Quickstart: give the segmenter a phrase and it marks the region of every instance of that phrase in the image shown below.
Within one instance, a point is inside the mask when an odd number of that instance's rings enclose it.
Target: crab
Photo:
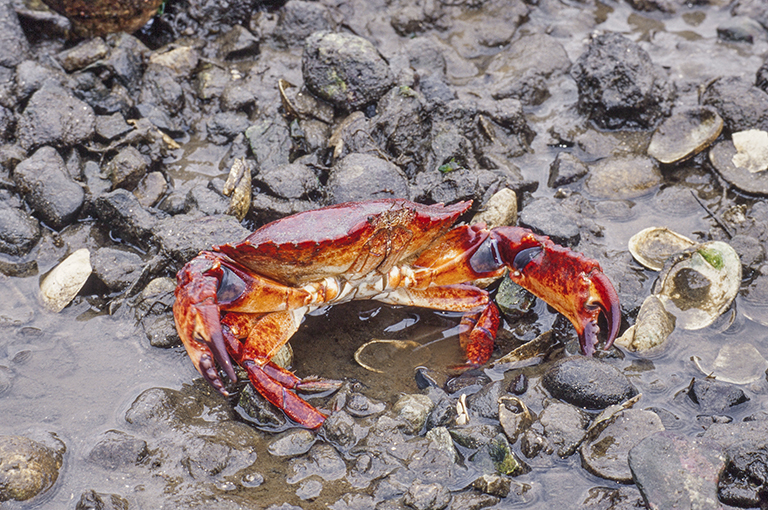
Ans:
[[[400,198],[346,203],[295,214],[262,226],[240,243],[215,246],[190,260],[178,273],[173,311],[178,332],[196,369],[219,393],[228,394],[216,365],[233,381],[237,381],[232,359],[245,370],[254,388],[300,426],[313,429],[321,426],[327,416],[297,395],[296,390],[322,389],[326,381],[314,378],[301,379],[270,360],[298,329],[305,315],[317,308],[362,299],[464,313],[459,341],[467,354],[466,367],[483,366],[492,356],[500,320],[498,309],[487,292],[474,284],[476,280],[508,274],[509,278],[549,304],[572,322],[578,335],[582,352],[590,357],[601,345],[598,318],[602,312],[608,329],[601,347],[608,350],[618,333],[621,315],[617,293],[598,263],[519,226],[489,229],[483,224],[452,226],[471,206],[470,201],[446,205],[423,205]]]

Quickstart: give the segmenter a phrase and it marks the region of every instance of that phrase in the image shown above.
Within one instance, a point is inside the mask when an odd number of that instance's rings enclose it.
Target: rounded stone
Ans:
[[[636,395],[637,391],[622,372],[610,364],[596,359],[579,356],[574,356],[555,363],[545,374],[542,378],[542,386],[554,397],[582,408],[591,409],[603,409],[611,405],[620,403]]]
[[[307,88],[313,93],[337,106],[350,110],[356,110],[379,99],[386,91],[394,85],[394,77],[387,63],[372,44],[364,38],[350,34],[319,31],[307,38],[302,59],[302,71]]]
[[[340,203],[365,200],[387,198],[409,198],[410,194],[406,177],[398,167],[386,160],[365,154],[354,153],[348,155],[334,165],[331,170],[327,185],[328,193],[332,203]]]

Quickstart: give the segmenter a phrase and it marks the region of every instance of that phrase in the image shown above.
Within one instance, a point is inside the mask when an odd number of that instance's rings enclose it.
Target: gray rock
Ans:
[[[282,118],[274,117],[267,119],[263,119],[246,129],[245,134],[260,170],[269,170],[278,166],[288,164],[292,144],[289,130]]]
[[[63,159],[53,147],[41,147],[32,156],[17,165],[14,171],[14,179],[25,199],[42,220],[54,228],[59,229],[75,220],[83,204],[85,196],[83,188],[69,177]]]
[[[718,415],[728,411],[733,407],[746,402],[750,400],[743,390],[735,385],[726,383],[709,378],[697,379],[693,378],[686,392],[691,401],[698,405],[700,414],[711,415],[713,414]]]
[[[144,209],[132,193],[123,189],[118,189],[107,194],[98,197],[94,203],[94,212],[99,219],[112,230],[114,237],[136,243],[140,246],[146,247],[151,235],[157,219]]]
[[[2,2],[0,5],[0,47],[5,49],[0,56],[0,66],[11,67],[17,66],[29,53],[30,47],[19,22],[14,6],[11,2]]]
[[[40,238],[42,233],[38,221],[21,209],[13,207],[7,207],[4,205],[0,205],[0,252],[16,256],[21,255],[25,255],[36,245]]]
[[[145,175],[139,182],[133,192],[142,206],[146,208],[149,208],[157,204],[167,191],[168,185],[164,176],[160,171],[154,171]]]
[[[279,15],[276,26],[271,35],[276,46],[285,48],[299,46],[315,31],[332,30],[335,26],[328,8],[320,3],[300,0],[292,0],[284,5],[279,11]]]
[[[457,444],[466,448],[476,449],[484,445],[488,444],[502,432],[501,426],[484,423],[479,423],[474,421],[470,421],[469,425],[452,427],[449,430],[451,436]]]
[[[725,76],[712,81],[701,94],[700,104],[713,107],[723,119],[726,130],[732,133],[752,129],[768,130],[768,93],[757,87],[747,80],[739,76]]]
[[[120,249],[108,247],[103,247],[91,253],[91,264],[95,275],[112,291],[120,291],[126,288],[136,281],[141,273],[144,265],[144,261],[138,254]]]
[[[201,213],[206,216],[217,215],[222,215],[228,211],[230,203],[229,199],[211,188],[210,184],[199,183],[189,190],[185,198],[184,208],[185,212],[194,214]]]
[[[539,415],[539,422],[543,427],[544,435],[556,450],[557,455],[564,458],[573,454],[582,442],[586,435],[586,429],[590,422],[589,417],[580,409],[569,404],[551,400],[546,400],[544,408]]]
[[[417,483],[410,486],[403,499],[404,504],[416,510],[441,510],[447,507],[451,500],[451,494],[444,486],[435,483],[427,484]]]
[[[247,115],[240,112],[219,112],[212,117],[207,123],[208,135],[208,139],[217,144],[224,144],[230,141],[240,134],[245,132],[250,125]]]
[[[132,146],[128,146],[121,149],[106,165],[105,172],[109,177],[114,188],[124,188],[130,190],[134,189],[138,183],[145,175],[150,162],[148,158],[139,152],[139,150]]]
[[[768,486],[768,446],[764,437],[754,437],[731,444],[724,452],[727,460],[725,470],[719,477],[718,486],[718,494],[720,501],[726,504],[742,508],[753,507],[759,507]]]
[[[269,453],[275,456],[297,456],[307,453],[316,440],[315,435],[307,429],[293,429],[277,437],[268,444],[267,449]]]
[[[116,430],[110,430],[105,433],[103,438],[98,441],[88,455],[88,460],[93,463],[110,470],[115,470],[136,464],[142,461],[149,453],[146,441],[137,438],[124,432]]]
[[[226,215],[199,217],[188,215],[178,215],[158,221],[152,228],[152,235],[172,259],[180,263],[185,263],[203,250],[209,249],[214,245],[230,243],[236,244],[246,238],[251,232],[240,225],[234,217]]]
[[[496,381],[484,386],[480,391],[471,395],[467,398],[467,402],[471,415],[475,415],[486,418],[495,419],[499,419],[499,397],[505,394],[505,381]]]
[[[733,158],[737,152],[732,140],[722,140],[709,150],[709,159],[712,165],[720,176],[731,185],[747,193],[764,196],[768,195],[768,172],[751,173],[748,169],[738,166],[733,163]],[[766,126],[768,126],[768,109],[766,113]],[[768,108],[768,102],[766,106]]]
[[[291,460],[289,464],[289,475],[286,481],[290,484],[295,484],[313,475],[318,476],[324,480],[329,481],[338,480],[344,477],[347,471],[346,464],[337,451],[331,445],[324,443],[317,443],[312,446],[307,455],[302,457]]]
[[[327,188],[330,202],[336,204],[351,201],[356,201],[383,198],[409,198],[410,194],[406,177],[398,167],[387,161],[377,157],[365,154],[353,153],[343,158],[331,167]]]
[[[661,431],[645,438],[630,450],[628,460],[633,479],[649,507],[670,510],[711,510],[724,508],[717,498],[717,485],[718,475],[724,467],[724,457],[718,445],[706,439],[689,439],[667,431]]]
[[[433,402],[427,395],[413,394],[409,394],[401,397],[394,405],[392,411],[405,425],[403,431],[408,434],[414,435],[419,433],[424,426],[428,416],[434,406]]]
[[[525,206],[519,217],[519,224],[540,234],[549,236],[555,243],[572,247],[576,246],[580,240],[580,230],[578,225],[569,218],[568,210],[559,201],[549,198],[541,198],[534,201]]]
[[[663,67],[653,64],[648,54],[637,44],[617,33],[609,32],[593,38],[585,53],[581,55],[570,71],[577,83],[579,91],[579,109],[601,128],[608,129],[636,128],[645,129],[653,128],[655,124],[671,112],[674,96],[674,85],[667,77]]]
[[[95,121],[95,131],[98,136],[108,141],[113,140],[131,131],[134,128],[128,124],[123,116],[119,111],[110,115],[97,115]]]
[[[549,79],[567,72],[571,65],[566,51],[556,38],[540,33],[535,33],[518,38],[504,50],[496,54],[489,63],[487,71],[491,76],[498,76],[491,90],[492,96],[497,99],[512,98],[520,99],[525,105],[539,105],[550,96],[547,84]]]
[[[310,167],[304,164],[298,163],[293,163],[274,167],[261,169],[255,179],[265,184],[269,190],[277,196],[283,198],[294,199],[306,197],[308,193],[317,192],[320,186],[319,179]]]
[[[550,167],[548,186],[552,188],[557,188],[572,183],[588,173],[588,166],[571,153],[565,152],[559,152]]]
[[[623,156],[621,157],[609,157],[589,165],[589,174],[586,179],[585,186],[588,193],[596,198],[619,199],[630,199],[639,197],[649,193],[661,183],[662,177],[657,165],[652,159],[640,156]]]
[[[19,119],[17,127],[17,137],[21,146],[28,150],[45,145],[52,145],[58,147],[68,147],[87,140],[91,138],[95,131],[95,115],[91,106],[76,98],[68,90],[55,86],[45,86],[33,94]]]
[[[664,430],[661,420],[654,412],[637,409],[627,409],[617,413],[606,422],[599,425],[597,430],[593,431],[588,440],[583,443],[580,449],[583,466],[592,473],[603,478],[624,483],[632,483],[632,477],[627,460],[628,453],[637,443],[654,433]]]
[[[313,93],[339,107],[351,111],[357,110],[376,101],[390,88],[394,85],[394,77],[387,63],[369,41],[353,34],[320,31],[316,32],[306,39],[302,60],[302,72],[306,86]]]
[[[541,379],[541,383],[548,392],[554,397],[582,408],[591,409],[603,409],[607,406],[620,403],[637,394],[637,390],[620,370],[605,362],[592,358],[580,356],[574,356],[559,361],[550,367]]]

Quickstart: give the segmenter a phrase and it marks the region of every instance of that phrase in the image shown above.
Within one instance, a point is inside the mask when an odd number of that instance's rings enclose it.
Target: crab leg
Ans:
[[[237,363],[245,369],[254,388],[270,402],[284,411],[288,417],[305,427],[313,429],[321,426],[326,416],[290,390],[322,391],[336,388],[341,384],[337,381],[311,379],[303,380],[269,360],[290,338],[298,328],[303,313],[294,310],[267,314],[230,313],[221,318],[223,332],[230,353]],[[244,344],[238,339],[245,337]]]

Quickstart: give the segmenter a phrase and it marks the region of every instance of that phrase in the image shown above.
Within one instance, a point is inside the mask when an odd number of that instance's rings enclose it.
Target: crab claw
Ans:
[[[204,252],[184,266],[177,276],[178,285],[175,293],[176,299],[173,307],[174,317],[179,335],[193,363],[204,379],[225,396],[229,395],[216,371],[216,361],[232,381],[237,379],[223,338],[220,320],[220,311],[217,302],[217,293],[221,276],[221,272],[216,255]]]
[[[604,314],[608,327],[603,349],[608,349],[616,338],[620,327],[621,314],[618,296],[613,286],[596,261],[554,243],[547,237],[537,235],[526,229],[515,227],[501,227],[493,230],[491,238],[494,243],[490,252],[509,268],[509,278],[542,299],[570,320],[578,334],[582,352],[588,356],[592,355],[599,343],[599,331],[598,320],[600,313]]]

